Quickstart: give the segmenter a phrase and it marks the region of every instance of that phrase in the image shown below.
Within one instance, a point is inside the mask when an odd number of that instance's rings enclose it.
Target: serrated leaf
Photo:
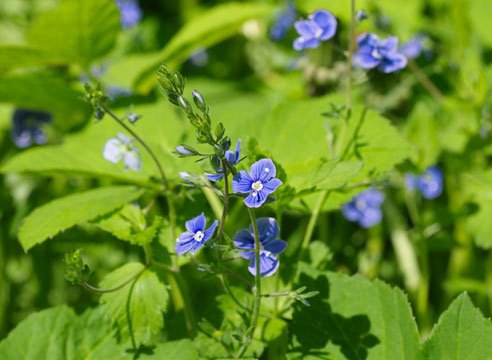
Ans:
[[[335,360],[350,360],[354,359],[377,360],[419,360],[419,341],[417,329],[408,300],[401,290],[392,287],[380,281],[371,281],[361,276],[349,276],[342,274],[309,270],[300,276],[299,285],[306,286],[308,290],[318,290],[320,294],[309,299],[311,306],[307,307],[301,304],[296,304],[290,329],[295,336],[295,349],[289,354],[289,358],[315,359],[323,356]]]
[[[44,51],[54,58],[66,62],[74,62],[86,66],[92,61],[108,53],[114,46],[120,27],[120,13],[114,1],[110,0],[64,0],[58,7],[37,17],[28,32],[27,36],[29,44]]]
[[[129,342],[132,336],[136,342],[137,346],[142,344],[150,345],[163,326],[163,313],[166,309],[168,301],[168,292],[164,284],[159,279],[155,273],[149,269],[144,269],[144,265],[140,263],[129,263],[117,269],[104,277],[100,284],[100,288],[112,288],[120,285],[126,282],[134,276],[140,273],[135,279],[116,291],[104,294],[100,297],[100,302],[103,306],[104,311],[108,314],[112,321],[117,327],[120,340],[124,343]]]
[[[72,309],[65,306],[60,306],[32,314],[19,324],[0,344],[0,359],[5,360],[37,360],[41,359],[60,360],[71,360],[130,359],[129,355],[125,354],[125,350],[117,344],[110,324],[99,309],[87,310],[84,314],[77,316]]]
[[[91,220],[140,197],[143,191],[133,186],[111,186],[78,193],[54,200],[42,206],[37,208],[25,218],[19,231],[19,240],[25,251],[31,249],[34,245],[38,244],[75,225]]]
[[[127,241],[133,244],[142,246],[151,242],[156,235],[158,230],[162,223],[163,218],[156,216],[150,226],[147,226],[143,212],[138,206],[131,204],[127,204],[122,208],[113,213],[107,215],[96,219],[92,222],[94,223],[103,230],[111,233],[118,238],[122,240]]]
[[[176,66],[187,59],[196,49],[209,47],[235,34],[245,22],[251,19],[263,17],[273,13],[274,8],[270,5],[257,3],[253,4],[232,2],[218,5],[194,18],[184,25],[182,29],[168,42],[161,52],[158,61],[152,60],[151,64],[143,71],[136,85],[138,91],[147,92],[156,85],[155,78],[155,72],[161,63],[166,63],[167,65]]]
[[[422,352],[424,360],[450,359],[457,360],[488,360],[492,359],[492,322],[484,318],[479,310],[475,308],[467,294],[463,294],[456,298],[450,306],[441,316],[431,335],[424,344]]]

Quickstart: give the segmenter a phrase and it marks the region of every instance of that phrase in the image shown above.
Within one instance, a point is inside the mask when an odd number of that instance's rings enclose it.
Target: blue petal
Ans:
[[[307,48],[315,48],[319,45],[320,41],[316,38],[307,39],[300,37],[294,41],[293,46],[295,50],[299,51],[303,50]]]
[[[251,166],[250,171],[250,176],[253,182],[258,181],[265,182],[270,179],[276,177],[276,168],[272,160],[267,158],[268,159],[262,159],[256,162]]]
[[[239,173],[234,176],[232,183],[233,192],[236,193],[249,193],[251,190],[251,186],[253,182],[254,182],[246,171],[242,170]]]
[[[267,277],[273,275],[277,271],[279,266],[279,262],[277,258],[272,254],[267,253],[266,251],[262,250],[260,253],[260,276]],[[254,276],[256,276],[256,259],[257,258],[253,257],[250,262],[248,269],[250,273]]]
[[[318,38],[323,41],[328,40],[334,36],[336,32],[337,26],[337,21],[334,15],[329,12],[325,10],[318,10],[311,15],[310,18],[312,20],[322,29],[322,33]]]
[[[390,73],[398,71],[406,67],[408,61],[406,57],[403,55],[399,53],[395,53],[390,55],[385,56],[383,60],[378,67],[383,73]]]
[[[204,229],[206,224],[206,220],[203,211],[201,214],[194,218],[187,221],[186,220],[185,226],[188,231],[195,234],[196,232],[205,230]]]
[[[374,57],[370,54],[360,51],[356,53],[355,53],[353,57],[353,66],[365,69],[370,69],[374,68],[380,64],[380,59],[378,59]]]
[[[202,242],[206,242],[207,240],[211,238],[218,224],[218,220],[214,220],[214,221],[210,227],[206,230],[204,232],[204,236],[202,240]]]
[[[359,223],[361,226],[365,228],[369,228],[381,222],[382,218],[382,212],[380,208],[369,208],[364,211],[364,212],[362,217],[360,218]]]
[[[257,219],[257,223],[259,235],[260,242],[264,245],[271,241],[276,239],[278,235],[279,231],[278,225],[275,219],[270,217],[271,218],[261,218]],[[253,233],[252,227],[250,224],[250,232]]]
[[[175,246],[175,250],[178,255],[181,255],[189,251],[193,248],[195,241],[192,239],[190,239],[192,240],[180,242],[182,241],[177,242]]]
[[[270,241],[268,244],[264,245],[264,249],[270,252],[275,255],[279,254],[284,251],[287,246],[287,242],[286,242],[282,240],[272,240],[274,241]]]
[[[423,47],[424,37],[418,35],[413,38],[404,44],[400,47],[399,51],[409,59],[414,59],[418,57],[419,57],[423,50]]]
[[[214,182],[221,180],[223,178],[223,174],[221,173],[214,174],[206,173],[205,174],[209,181]]]
[[[398,52],[398,38],[394,36],[381,40],[379,43],[378,49],[380,53],[384,55]]]
[[[415,189],[417,185],[417,176],[413,174],[409,173],[405,175],[405,184],[408,190],[412,191],[415,190]]]
[[[417,186],[422,193],[423,197],[427,199],[434,199],[438,197],[442,194],[443,186],[443,177],[441,171],[436,167],[431,167],[425,171],[423,175],[418,178],[417,182]]]
[[[141,160],[135,148],[134,150],[125,152],[123,155],[124,165],[125,163],[125,168],[133,170],[140,170],[141,168]]]
[[[275,178],[272,179],[265,183],[263,183],[263,187],[262,191],[267,192],[265,193],[270,194],[276,190],[282,183],[279,179]]]
[[[360,35],[359,35],[357,39],[357,43],[359,48],[366,48],[368,47],[373,48],[379,45],[379,40],[377,36],[373,34],[369,33],[365,33]]]
[[[296,30],[300,36],[301,37],[307,40],[314,38],[316,38],[320,36],[322,32],[322,29],[314,22],[310,20],[303,20],[295,22],[294,26]]]
[[[122,159],[121,142],[116,138],[112,138],[106,142],[103,152],[103,157],[107,160],[113,163],[117,163],[118,162]]]
[[[192,241],[193,246],[192,247],[190,250],[191,255],[192,254],[195,254],[200,248],[204,246],[205,242],[206,241]]]
[[[361,193],[357,196],[357,199],[364,202],[368,207],[377,207],[381,205],[384,201],[384,194],[380,191],[374,188],[369,188],[369,189]]]
[[[357,221],[360,219],[361,215],[360,211],[358,210],[353,201],[350,202],[342,206],[342,212],[345,218],[350,221]]]
[[[244,203],[250,208],[257,208],[261,206],[266,200],[268,196],[267,192],[261,191],[257,192],[253,191],[244,199]]]
[[[183,233],[179,236],[177,242],[187,242],[194,239],[194,233],[187,231]]]
[[[254,237],[252,233],[245,229],[242,229],[235,234],[233,238],[233,242],[235,247],[239,249],[249,249],[253,250],[254,248]],[[250,259],[254,256],[254,252],[252,251],[244,251],[240,253],[240,256],[244,258],[249,260]]]

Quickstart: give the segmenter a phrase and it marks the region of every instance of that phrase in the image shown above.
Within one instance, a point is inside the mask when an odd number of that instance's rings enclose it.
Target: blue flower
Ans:
[[[216,219],[209,228],[205,230],[206,224],[206,220],[203,212],[201,214],[194,218],[185,222],[186,232],[182,233],[176,241],[175,251],[179,256],[189,251],[192,255],[203,246],[212,236],[218,224]]]
[[[121,15],[121,23],[123,28],[126,29],[132,27],[140,21],[142,17],[142,13],[141,9],[137,0],[116,0],[116,3],[120,11]]]
[[[132,143],[132,142],[128,137],[121,133],[118,133],[116,137],[108,140],[105,145],[103,153],[104,158],[109,161],[113,163],[117,163],[123,159],[125,165],[125,169],[140,170],[141,166],[141,161],[138,150]]]
[[[261,206],[266,201],[268,196],[276,190],[282,183],[279,179],[275,178],[276,173],[276,169],[271,159],[261,159],[252,165],[249,173],[243,170],[234,176],[232,184],[233,192],[236,193],[243,193],[249,195],[244,199],[244,203],[251,208],[256,208]]]
[[[191,64],[197,67],[203,67],[207,65],[209,58],[209,56],[206,50],[202,48],[195,51],[190,55],[189,60]]]
[[[425,39],[426,38],[422,35],[417,35],[412,38],[412,39],[405,43],[401,45],[399,51],[409,59],[414,59],[420,56],[423,50]]]
[[[443,175],[439,168],[434,166],[427,169],[423,174],[419,176],[412,174],[406,174],[405,179],[406,185],[409,190],[413,191],[417,189],[421,192],[422,196],[427,199],[434,199],[438,197],[442,194],[443,188]]]
[[[356,20],[359,22],[361,22],[369,18],[367,14],[364,10],[358,10],[356,13]]]
[[[372,69],[377,67],[382,73],[390,73],[398,71],[404,68],[407,64],[407,58],[403,54],[399,52],[398,45],[398,40],[395,36],[380,40],[376,35],[370,33],[366,33],[359,36],[357,40],[358,44],[358,49],[353,58],[353,65],[365,69]]]
[[[296,9],[293,3],[289,1],[287,5],[277,16],[275,22],[270,30],[270,36],[272,40],[278,41],[284,38],[289,29],[295,21],[296,17]]]
[[[241,143],[240,139],[237,140],[235,151],[227,150],[224,155],[227,161],[232,165],[237,165],[240,159],[240,153]],[[209,181],[214,182],[221,180],[223,177],[223,169],[219,168],[217,174],[213,174],[207,173],[205,174],[207,177]]]
[[[17,109],[14,112],[12,119],[12,139],[16,146],[20,148],[26,148],[34,144],[42,145],[46,143],[47,139],[42,127],[43,124],[46,124],[52,121],[52,115],[49,113],[35,110]]]
[[[132,91],[126,88],[120,86],[114,85],[110,85],[106,86],[106,92],[110,100],[113,101],[119,98],[129,97],[133,95]]]
[[[375,188],[371,188],[365,191],[364,191],[353,197],[351,201],[342,207],[342,212],[347,220],[358,222],[363,228],[369,228],[381,222],[382,218],[382,213],[381,206],[384,200],[384,194]]]
[[[277,239],[279,231],[278,224],[274,218],[259,218],[257,221],[260,245],[260,275],[266,277],[273,275],[278,269],[279,265],[279,261],[276,256],[285,250],[287,244],[285,241]],[[250,261],[248,269],[252,275],[256,276],[256,265],[254,232],[251,224],[249,229],[242,229],[235,234],[233,240],[235,247],[241,250],[247,250],[241,252],[240,256]]]
[[[330,39],[335,35],[337,27],[337,22],[335,16],[326,10],[318,10],[311,14],[308,20],[297,21],[294,25],[299,35],[299,36],[294,42],[293,46],[295,50],[300,51],[307,48],[315,48],[319,45],[321,41],[325,41]]]

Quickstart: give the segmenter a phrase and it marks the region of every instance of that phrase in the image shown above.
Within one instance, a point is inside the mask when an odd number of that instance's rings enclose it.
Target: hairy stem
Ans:
[[[409,67],[423,87],[433,96],[433,98],[439,102],[442,102],[444,96],[440,90],[436,86],[422,70],[415,61],[411,60],[408,63]]]
[[[260,313],[261,297],[261,286],[260,263],[260,244],[258,227],[255,214],[253,208],[248,208],[250,219],[254,231],[255,247],[255,254],[256,270],[255,279],[254,300],[253,311],[251,319],[250,326],[247,331],[246,337],[236,357],[236,358],[240,358],[244,355],[248,348],[251,343],[257,324],[258,318]]]
[[[319,215],[329,193],[329,191],[325,190],[320,195],[311,215],[302,243],[301,250],[301,254],[305,252],[309,246],[310,241],[313,235],[314,231]]]
[[[224,159],[222,159],[221,162],[223,170],[224,185],[223,200],[223,205],[222,214],[220,222],[218,231],[217,232],[217,240],[219,240],[223,237],[224,227],[229,205],[229,185],[228,174],[227,161]]]

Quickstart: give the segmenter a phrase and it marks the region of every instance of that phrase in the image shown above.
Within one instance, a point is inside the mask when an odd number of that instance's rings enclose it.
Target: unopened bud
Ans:
[[[188,156],[192,156],[199,155],[199,152],[191,147],[190,147],[186,145],[180,145],[176,147],[176,151],[178,154],[179,155],[184,157]]]

